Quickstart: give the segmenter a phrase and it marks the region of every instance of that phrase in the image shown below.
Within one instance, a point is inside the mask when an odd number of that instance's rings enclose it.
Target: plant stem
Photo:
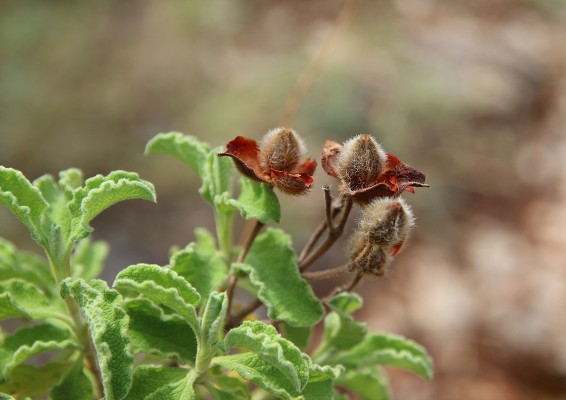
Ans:
[[[305,259],[312,250],[320,238],[329,226],[328,219],[329,214],[332,220],[336,217],[341,210],[343,206],[342,202],[343,198],[341,196],[335,205],[332,205],[332,198],[330,194],[330,187],[326,184],[323,188],[325,198],[326,212],[326,218],[322,220],[307,242],[305,246],[298,257],[298,261],[301,262]]]
[[[336,278],[347,274],[351,273],[351,264],[346,264],[346,265],[324,270],[312,272],[306,272],[301,274],[304,279],[311,280],[323,280]]]
[[[232,247],[232,232],[233,214],[222,213],[215,211],[215,218],[217,237],[220,249],[223,253],[227,264],[229,264],[231,259]]]
[[[241,250],[237,259],[236,258],[236,263],[240,263],[244,261],[253,243],[258,235],[265,225],[263,222],[256,220],[252,230],[249,233],[242,246]],[[237,285],[238,277],[233,274],[230,278],[230,282],[227,291],[228,306],[227,309],[227,315],[231,316],[231,311],[233,300],[234,293]],[[233,320],[231,317],[229,321]]]
[[[236,314],[233,316],[231,316],[226,325],[226,329],[229,330],[233,328],[239,324],[245,317],[253,312],[261,306],[262,306],[262,302],[258,299],[256,299],[250,303]]]
[[[97,394],[97,398],[102,398],[104,391],[100,369],[96,355],[96,351],[89,332],[88,326],[77,303],[72,299],[67,296],[64,300],[68,313],[72,322],[71,326],[79,343],[80,343],[83,349],[84,363],[87,368],[92,374],[95,380]],[[66,252],[64,261],[60,264],[66,266],[63,268],[57,264],[47,252],[47,255],[52,273],[58,284],[64,279],[60,277],[57,271],[65,271],[69,277],[71,273],[70,260],[70,250]]]
[[[330,248],[342,234],[347,220],[351,211],[353,203],[351,197],[346,197],[346,203],[342,211],[342,214],[338,226],[328,226],[329,231],[326,240],[315,250],[306,256],[303,260],[299,261],[299,270],[302,272],[306,271],[307,269],[325,253],[330,249]],[[331,216],[332,214],[327,211],[326,217],[327,221],[327,225],[333,224]]]
[[[359,271],[354,278],[348,285],[349,286],[341,286],[337,287],[329,294],[324,298],[322,299],[323,303],[326,303],[335,296],[343,292],[348,292],[352,290],[361,280],[365,274],[361,271]]]

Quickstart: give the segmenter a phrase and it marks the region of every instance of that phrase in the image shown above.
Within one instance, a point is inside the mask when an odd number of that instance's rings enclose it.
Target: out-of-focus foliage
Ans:
[[[412,244],[400,255],[390,279],[365,283],[360,289],[377,294],[365,306],[370,327],[406,334],[425,344],[437,361],[437,377],[433,385],[390,376],[397,398],[426,399],[558,399],[566,390],[566,357],[564,335],[566,328],[566,232],[566,171],[562,165],[566,151],[566,51],[566,4],[560,0],[469,0],[456,2],[433,0],[360,1],[350,26],[337,40],[313,86],[304,99],[293,127],[304,136],[315,158],[325,138],[342,140],[356,133],[372,132],[395,154],[426,173],[432,188],[409,200],[419,217]],[[0,2],[0,164],[13,166],[31,177],[76,165],[87,174],[119,168],[137,171],[150,181],[159,182],[160,205],[118,206],[96,221],[97,232],[111,242],[110,265],[117,269],[138,262],[165,263],[169,244],[189,242],[194,226],[212,224],[195,211],[205,205],[190,188],[194,178],[187,176],[187,186],[177,185],[176,161],[142,157],[144,144],[157,132],[178,130],[199,136],[216,145],[238,134],[259,138],[266,130],[278,124],[286,98],[301,71],[322,42],[343,2],[335,0],[322,2],[239,0],[197,1],[6,1]],[[311,195],[282,204],[284,228],[306,237],[322,213],[320,184],[330,182],[319,170]],[[22,244],[30,240],[15,219],[2,210],[0,234]],[[333,264],[344,255],[336,252],[320,261]]]

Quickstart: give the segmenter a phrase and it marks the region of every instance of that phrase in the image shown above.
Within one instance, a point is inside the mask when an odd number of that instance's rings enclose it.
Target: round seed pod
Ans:
[[[364,208],[362,217],[359,224],[359,231],[364,234],[368,241],[373,244],[386,247],[399,246],[407,239],[414,224],[414,219],[412,211],[408,204],[401,198],[381,198],[373,201]],[[394,254],[399,250],[397,249]]]
[[[367,134],[363,134],[354,137],[344,143],[337,164],[336,171],[343,184],[352,192],[373,186],[378,180],[385,166],[387,156],[384,150],[372,136]]]
[[[351,270],[360,271],[364,273],[379,276],[383,276],[388,270],[393,256],[384,247],[373,244],[367,240],[367,238],[363,232],[357,232],[354,236],[351,242],[350,250]]]
[[[263,138],[259,144],[259,150],[258,157],[261,168],[265,171],[269,171],[273,170],[280,171],[292,171],[306,155],[306,147],[303,141],[294,130],[283,128],[276,128],[269,131]]]

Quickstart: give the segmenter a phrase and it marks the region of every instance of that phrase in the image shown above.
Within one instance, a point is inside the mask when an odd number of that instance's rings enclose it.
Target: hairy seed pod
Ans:
[[[350,247],[350,252],[351,268],[356,271],[360,271],[364,273],[379,276],[383,276],[388,270],[393,257],[387,249],[381,246],[373,244],[367,240],[367,238],[364,232],[357,232],[352,239]]]
[[[297,166],[306,153],[306,148],[302,140],[295,131],[285,128],[276,128],[271,130],[264,136],[259,145],[259,161],[261,168],[267,171],[273,170],[280,171],[291,171]]]
[[[359,230],[367,239],[371,244],[387,247],[398,246],[392,250],[393,255],[397,252],[400,246],[408,237],[411,229],[414,225],[414,217],[411,209],[405,201],[401,198],[384,198],[374,200],[364,208],[362,217],[359,224]]]
[[[367,134],[363,134],[354,137],[346,142],[344,144],[340,154],[336,171],[344,184],[350,191],[354,191],[370,187],[377,182],[384,168],[387,157],[386,153],[373,137]]]

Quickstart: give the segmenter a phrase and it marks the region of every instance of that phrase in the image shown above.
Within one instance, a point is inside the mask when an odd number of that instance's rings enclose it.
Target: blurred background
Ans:
[[[406,372],[389,371],[396,400],[481,400],[566,399],[566,2],[562,0],[360,0],[347,29],[339,35],[300,106],[292,127],[304,137],[312,155],[318,159],[325,139],[343,141],[357,133],[373,133],[387,150],[425,173],[430,187],[405,196],[416,212],[417,224],[413,237],[386,278],[367,279],[357,288],[367,300],[358,315],[374,329],[403,334],[425,345],[437,363],[435,380],[427,383]],[[156,133],[176,130],[193,135],[219,146],[239,134],[258,139],[269,129],[279,125],[285,103],[297,79],[327,37],[344,1],[290,1],[229,0],[199,1],[105,0],[93,1],[3,0],[0,4],[0,164],[20,169],[30,179],[70,167],[82,168],[86,177],[116,169],[134,170],[157,186],[158,205],[137,201],[116,205],[95,220],[95,236],[112,244],[105,279],[112,281],[117,271],[137,262],[166,264],[169,246],[190,243],[195,226],[213,227],[212,216],[198,194],[196,177],[178,161],[162,156],[143,156],[144,146]],[[307,197],[284,199],[282,228],[291,233],[299,250],[323,215],[322,184],[335,183],[318,168],[315,187]],[[23,249],[38,251],[22,225],[2,207],[0,211],[0,234]],[[316,268],[334,267],[345,261],[343,240]],[[323,295],[341,281],[315,288]]]

